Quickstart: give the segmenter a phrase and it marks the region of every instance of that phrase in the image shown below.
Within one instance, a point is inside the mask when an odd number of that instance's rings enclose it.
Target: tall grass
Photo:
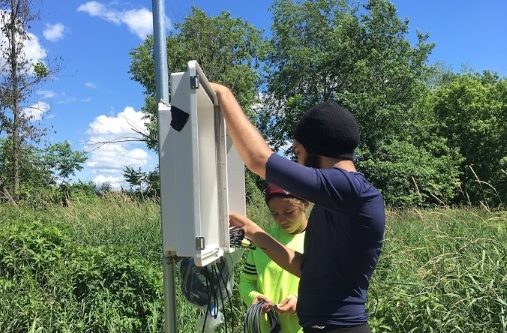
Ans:
[[[372,332],[507,332],[507,213],[476,209],[449,209],[389,211],[384,249],[370,286],[368,305]],[[99,266],[101,274],[98,278],[107,280],[105,275],[119,272],[112,268],[126,264],[124,272],[143,274],[145,265],[146,273],[155,272],[156,284],[161,289],[161,233],[158,204],[154,202],[141,203],[113,194],[98,200],[74,203],[69,207],[49,207],[43,211],[13,208],[0,205],[0,230],[19,224],[28,224],[32,221],[64,230],[67,242],[92,254],[94,264],[83,274],[88,280]],[[136,322],[125,322],[121,307],[129,307],[126,290],[117,293],[100,290],[100,297],[96,296],[87,304],[86,297],[74,302],[71,296],[66,302],[67,307],[59,313],[41,310],[28,321],[21,322],[21,316],[16,316],[18,309],[8,309],[14,304],[27,304],[34,309],[45,309],[39,303],[47,304],[49,293],[39,288],[38,272],[18,278],[24,281],[10,279],[0,270],[0,331],[5,332],[135,332]],[[200,310],[186,302],[181,293],[177,275],[177,307],[179,332],[186,333],[197,332],[195,322]],[[142,326],[145,332],[162,332],[163,301],[161,293],[150,305],[149,318]],[[233,299],[226,311],[228,318],[236,323],[234,332],[242,332],[242,317],[245,310],[239,299],[236,280]],[[249,208],[247,213],[252,219],[264,225],[271,222],[269,213],[263,205]],[[111,314],[111,319],[101,317],[107,324],[93,327],[86,318],[99,318],[93,311]],[[75,271],[62,270],[61,274],[54,272],[51,276],[60,281],[74,277],[63,275]],[[56,289],[51,292],[57,297],[62,297],[57,284],[46,284]],[[67,257],[63,255],[55,260],[67,260],[66,265],[71,266],[72,257]],[[87,267],[85,256],[78,256],[76,260]],[[21,283],[25,289],[14,288],[12,284]],[[89,249],[103,249],[105,256]],[[89,282],[98,289],[101,283]],[[136,281],[142,277],[131,278],[127,281]],[[114,259],[106,259],[109,252]],[[109,286],[117,286],[111,280]],[[48,302],[62,302],[57,299]]]
[[[139,201],[130,199],[126,194],[112,192],[106,195],[92,203],[77,203],[65,208],[53,206],[40,214],[51,220],[63,221],[70,225],[73,239],[78,243],[92,246],[109,245],[124,246],[126,250],[149,260],[158,265],[160,262],[162,242],[159,216],[161,211],[158,202],[148,201],[141,203]]]
[[[507,332],[507,287],[507,267],[505,263],[507,258],[507,216],[505,212],[493,213],[483,210],[464,209],[460,210],[441,209],[443,210],[390,212],[384,251],[371,285],[369,306],[373,326],[377,332]]]

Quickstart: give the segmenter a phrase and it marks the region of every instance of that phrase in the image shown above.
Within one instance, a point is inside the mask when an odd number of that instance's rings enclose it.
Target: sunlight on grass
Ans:
[[[507,332],[507,267],[505,263],[507,256],[507,212],[481,209],[443,209],[428,209],[389,210],[384,249],[371,283],[368,304],[372,332]],[[145,269],[156,271],[161,284],[161,236],[159,205],[155,202],[140,203],[124,196],[110,195],[94,202],[73,203],[70,207],[50,207],[46,210],[15,209],[0,204],[0,223],[3,228],[20,224],[40,223],[65,229],[73,245],[92,249],[106,246],[115,249],[116,260],[138,260],[150,266]],[[33,297],[31,301],[19,293],[10,279],[0,275],[0,308],[6,309],[17,300],[41,311],[36,319],[24,322],[18,316],[13,320],[12,311],[0,311],[0,329],[5,332],[26,331],[51,331],[51,326],[62,320],[68,320],[69,331],[88,325],[83,316],[92,316],[86,304],[69,303],[66,313],[56,313],[34,301],[41,297],[36,280],[26,275],[22,284],[29,286],[28,297]],[[187,303],[177,286],[178,326],[181,332],[195,332],[194,324],[200,310]],[[241,325],[245,308],[239,299],[236,280],[231,310],[226,308],[227,317],[236,322],[235,332],[242,332]],[[162,332],[163,302],[162,297],[152,305],[150,332]],[[264,227],[273,222],[266,206],[248,207],[248,216]],[[130,332],[128,327],[136,327],[134,322],[125,322],[115,313],[109,324],[121,322],[124,331]],[[117,299],[110,295],[103,298],[103,307],[109,307],[111,301],[117,307],[128,306],[119,304]],[[72,258],[55,258],[54,260],[72,260]],[[93,311],[105,311],[98,308]]]

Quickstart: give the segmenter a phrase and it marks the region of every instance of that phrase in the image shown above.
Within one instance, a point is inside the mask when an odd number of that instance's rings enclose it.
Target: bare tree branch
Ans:
[[[91,148],[90,149],[86,149],[85,152],[90,152],[98,149],[108,144],[114,144],[130,142],[147,142],[147,135],[145,138],[131,137],[120,137],[113,139],[109,140],[97,141],[89,141],[87,145]]]

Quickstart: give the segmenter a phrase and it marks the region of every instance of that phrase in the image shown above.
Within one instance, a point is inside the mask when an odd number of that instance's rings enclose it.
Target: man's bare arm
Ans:
[[[301,273],[300,268],[301,258],[302,254],[285,246],[273,238],[268,234],[262,230],[262,232],[258,232],[250,236],[251,240],[259,247],[275,262],[281,267],[285,270],[289,272],[298,277],[300,277]]]
[[[248,119],[230,89],[224,86],[212,82],[211,84],[216,93],[225,118],[228,130],[234,145],[248,169],[265,179],[266,175],[266,162],[273,152],[269,147],[263,137]]]
[[[229,215],[230,221],[230,225],[242,228],[245,232],[245,234],[256,246],[260,248],[274,261],[281,267],[296,276],[300,277],[300,267],[302,254],[285,246],[273,238],[260,227],[248,218],[240,214],[233,213]]]

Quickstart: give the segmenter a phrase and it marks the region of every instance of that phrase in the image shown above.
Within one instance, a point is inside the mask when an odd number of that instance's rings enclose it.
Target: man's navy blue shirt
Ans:
[[[301,327],[324,326],[328,329],[333,328],[357,326],[366,323],[368,318],[365,307],[367,290],[371,276],[376,266],[382,248],[385,223],[385,210],[383,197],[375,187],[367,181],[361,172],[349,172],[338,168],[322,169],[310,168],[291,161],[273,153],[268,160],[266,167],[266,180],[279,186],[300,197],[314,203],[308,222],[305,238],[304,253],[302,259],[297,311]]]

